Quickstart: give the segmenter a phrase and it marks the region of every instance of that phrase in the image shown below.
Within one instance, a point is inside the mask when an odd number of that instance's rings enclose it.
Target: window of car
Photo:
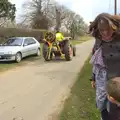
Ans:
[[[37,42],[32,38],[27,38],[24,40],[24,44],[27,45],[35,44]]]
[[[21,38],[10,38],[3,44],[1,45],[8,46],[21,46],[23,42],[23,39]]]

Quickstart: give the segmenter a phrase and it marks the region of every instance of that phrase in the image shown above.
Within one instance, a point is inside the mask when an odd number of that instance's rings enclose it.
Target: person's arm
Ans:
[[[92,77],[91,77],[90,81],[95,81],[95,75],[96,74],[92,73]]]
[[[63,34],[61,32],[61,38],[63,41],[64,37]]]
[[[96,88],[96,83],[95,78],[95,74],[93,72],[92,77],[91,83],[92,87],[92,88]]]
[[[95,74],[93,72],[92,77],[92,81],[95,81]]]

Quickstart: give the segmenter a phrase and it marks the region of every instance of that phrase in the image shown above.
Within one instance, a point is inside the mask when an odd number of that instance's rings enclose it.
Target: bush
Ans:
[[[43,38],[44,34],[46,31],[46,30],[32,29],[27,29],[13,28],[0,28],[0,42],[2,42],[6,39],[10,37],[34,37],[38,40],[41,38]]]

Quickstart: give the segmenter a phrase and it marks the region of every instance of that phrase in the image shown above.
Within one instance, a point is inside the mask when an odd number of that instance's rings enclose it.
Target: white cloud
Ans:
[[[59,2],[64,4],[65,6],[66,4],[65,3],[69,4],[67,6],[72,10],[76,12],[76,13],[81,15],[84,19],[87,23],[88,22],[93,19],[92,13],[92,9],[94,0],[59,0],[61,1],[57,0]]]
[[[83,18],[84,16],[84,19],[86,22],[90,22],[88,21],[92,20],[92,8],[93,4],[92,6],[93,1],[92,3],[93,0],[71,0],[72,2],[72,8],[71,9],[82,16]],[[88,1],[89,1],[89,2],[88,3]]]
[[[95,18],[95,16],[102,12],[108,12],[113,13],[114,6],[113,8],[113,6],[114,0],[59,0],[61,1],[57,0],[59,2],[65,4],[63,5],[67,5],[65,3],[71,4],[66,6],[70,7],[69,8],[82,16],[87,23]]]

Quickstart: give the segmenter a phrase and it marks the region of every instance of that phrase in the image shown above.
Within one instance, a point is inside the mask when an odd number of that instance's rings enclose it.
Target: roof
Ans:
[[[33,37],[9,37],[12,38],[18,38],[22,39],[31,38],[35,38]]]

